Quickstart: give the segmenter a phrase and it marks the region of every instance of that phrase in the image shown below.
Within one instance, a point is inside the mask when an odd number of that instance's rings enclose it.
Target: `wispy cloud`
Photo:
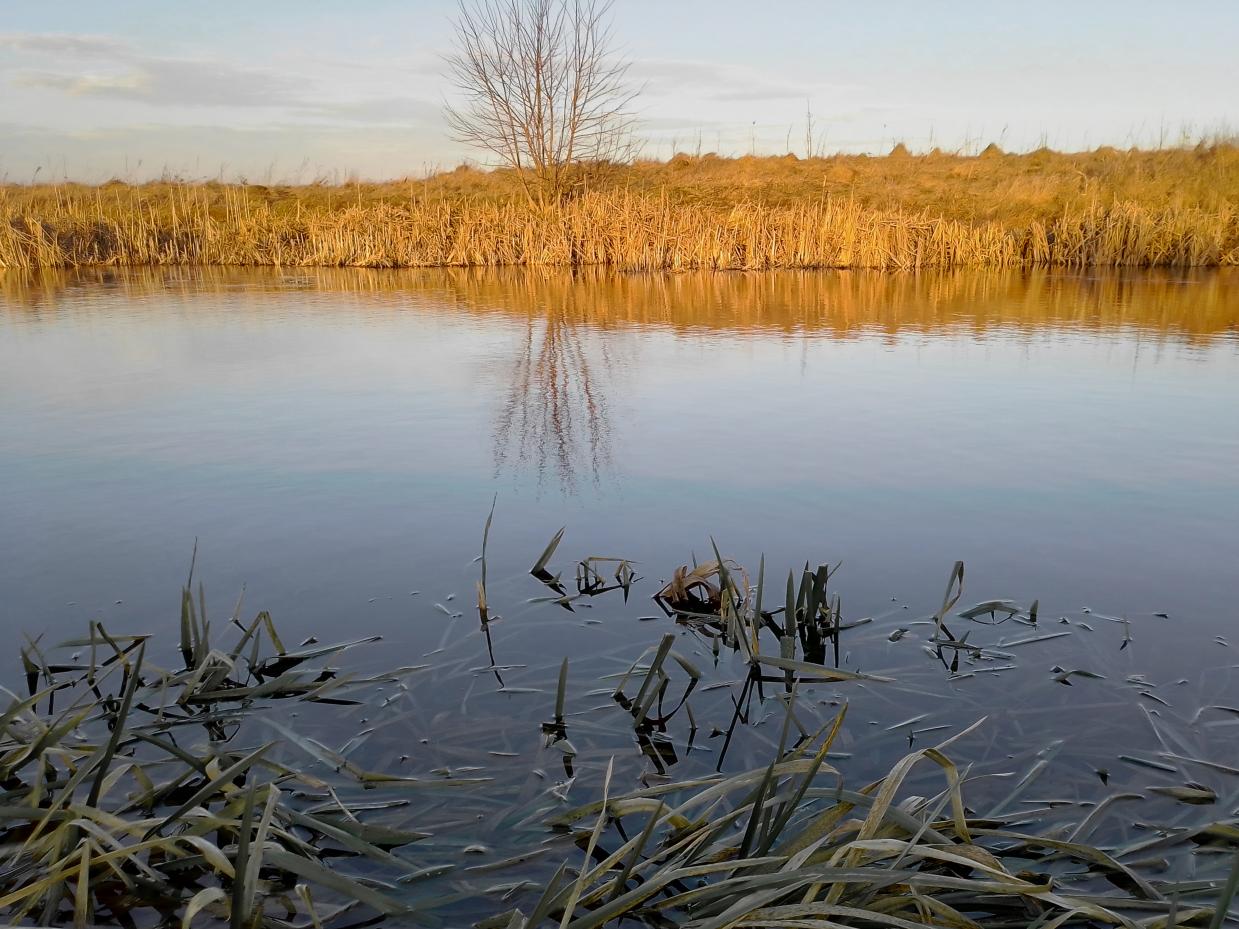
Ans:
[[[241,65],[216,58],[172,58],[146,54],[132,45],[105,37],[52,34],[0,34],[0,48],[7,48],[38,64],[10,69],[9,83],[12,87],[55,91],[74,96],[134,102],[154,107],[183,108],[268,108],[292,117],[377,125],[414,122],[424,123],[438,117],[438,104],[406,96],[339,100],[337,88],[324,88],[314,78],[299,74]]]
[[[801,82],[772,75],[752,67],[697,60],[661,59],[644,59],[633,62],[630,74],[641,84],[646,94],[658,97],[681,97],[687,92],[701,99],[728,102],[800,99],[823,94],[856,93],[863,89],[856,85],[842,85],[814,79]]]
[[[442,165],[434,139],[407,126],[330,125],[274,121],[264,126],[234,127],[206,124],[170,126],[161,123],[66,131],[0,120],[0,136],[8,141],[0,156],[0,179],[28,179],[37,166],[43,177],[60,174],[97,182],[115,176],[134,181],[163,176],[234,179],[243,177],[264,182],[305,182],[321,177],[340,179],[354,172],[363,177],[382,178],[419,174]]]
[[[458,158],[464,153],[443,143],[440,101],[420,98],[416,91],[437,92],[427,81],[411,79],[409,71],[425,64],[426,52],[354,69],[353,78],[319,49],[308,48],[271,67],[230,60],[226,50],[205,50],[185,59],[120,38],[52,33],[0,33],[0,136],[11,142],[0,154],[0,175],[43,170],[99,179],[118,173],[139,178],[167,174],[192,177],[243,174],[305,179],[354,171],[377,177],[419,172],[442,157]]]
[[[12,85],[21,88],[36,88],[57,90],[74,95],[131,96],[140,93],[143,83],[142,76],[135,74],[108,76],[76,76],[52,72],[26,71],[18,74],[12,79]]]
[[[130,46],[114,37],[74,34],[42,33],[0,33],[0,46],[22,52],[56,55],[78,58],[105,58],[125,53]]]
[[[182,106],[273,107],[303,104],[306,82],[286,74],[209,59],[176,59],[147,55],[125,43],[91,36],[45,35],[5,35],[0,41],[8,47],[40,61],[42,68],[19,68],[10,81],[16,87],[57,90],[74,95],[137,101],[156,106]],[[94,67],[84,72],[83,60]]]
[[[299,108],[307,115],[316,116],[335,121],[381,126],[390,124],[409,125],[424,125],[437,122],[441,117],[441,108],[439,104],[411,97],[385,97],[366,100],[307,104]]]

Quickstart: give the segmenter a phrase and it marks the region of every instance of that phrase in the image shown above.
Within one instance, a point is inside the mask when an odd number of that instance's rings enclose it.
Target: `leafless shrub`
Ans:
[[[583,163],[624,159],[630,152],[632,116],[629,108],[636,94],[627,81],[628,64],[615,55],[609,19],[611,0],[462,0],[456,28],[456,50],[448,59],[450,79],[462,96],[461,103],[446,107],[447,119],[455,140],[489,151],[502,165],[515,169],[528,196],[538,203],[562,200],[570,190],[575,168]]]

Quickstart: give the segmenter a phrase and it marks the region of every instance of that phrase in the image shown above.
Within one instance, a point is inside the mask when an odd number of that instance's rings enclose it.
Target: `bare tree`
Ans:
[[[448,59],[451,80],[464,100],[445,111],[454,139],[486,150],[515,171],[530,198],[538,202],[561,199],[567,191],[574,166],[582,163],[621,159],[628,156],[633,117],[628,108],[636,94],[627,83],[628,63],[616,57],[609,20],[611,0],[461,0],[456,29],[456,50]]]

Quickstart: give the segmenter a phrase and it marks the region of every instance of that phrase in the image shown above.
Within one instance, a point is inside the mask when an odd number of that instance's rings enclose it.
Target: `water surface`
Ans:
[[[425,641],[424,617],[408,595],[468,594],[483,516],[498,493],[494,545],[499,577],[514,576],[561,524],[572,554],[624,554],[659,576],[707,549],[710,536],[742,562],[845,561],[840,581],[853,608],[867,614],[892,597],[927,597],[958,557],[984,590],[1070,608],[1101,603],[1111,612],[1162,610],[1218,633],[1229,623],[1239,545],[1239,280],[1232,274],[800,274],[622,277],[513,273],[182,269],[0,277],[0,607],[8,628],[64,628],[97,615],[152,617],[167,611],[196,537],[209,590],[226,600],[245,582],[250,601],[309,629],[359,624],[416,644]]]
[[[783,717],[778,701],[757,702],[725,758],[721,740],[745,671],[661,615],[649,599],[676,566],[721,551],[754,572],[763,553],[773,590],[806,564],[843,562],[834,582],[846,619],[875,618],[846,635],[841,664],[894,677],[895,683],[806,687],[800,711],[807,726],[851,704],[838,752],[854,784],[879,775],[906,749],[988,718],[958,749],[973,766],[975,808],[1005,808],[1013,781],[1053,756],[1041,816],[1076,823],[1104,792],[1206,781],[1230,810],[1239,796],[1224,769],[1239,766],[1231,715],[1208,707],[1239,702],[1231,643],[1239,577],[1239,279],[1233,273],[613,276],[524,273],[165,269],[0,276],[0,629],[56,641],[99,619],[111,630],[175,635],[181,585],[194,544],[217,632],[244,587],[243,615],[270,609],[286,638],[383,635],[383,644],[348,660],[381,667],[425,663],[420,685],[373,706],[327,711],[309,730],[369,769],[418,774],[471,766],[496,779],[484,792],[414,807],[389,824],[432,832],[407,855],[427,867],[481,840],[497,857],[543,842],[545,810],[591,798],[608,759],[618,757],[617,783],[766,764]],[[619,673],[669,629],[716,686],[693,696],[696,728],[680,714],[663,727],[657,752],[608,696]],[[1040,627],[952,624],[994,651],[952,667],[926,652],[927,624],[955,560],[967,563],[965,604],[994,597],[1040,602]],[[571,586],[575,560],[595,554],[633,558],[642,577],[626,602],[618,591],[562,610],[527,570],[558,527],[568,527],[553,566]],[[569,655],[568,732],[575,758],[543,743],[561,657]],[[487,562],[495,671],[473,607],[483,522],[496,501]],[[452,884],[469,919],[497,909],[481,879]],[[1114,843],[1139,840],[1140,827],[1118,813],[1096,825]],[[1207,814],[1171,806],[1141,811],[1163,825]],[[0,681],[20,688],[15,654]],[[310,763],[284,744],[288,764]],[[1122,761],[1134,753],[1162,768]]]

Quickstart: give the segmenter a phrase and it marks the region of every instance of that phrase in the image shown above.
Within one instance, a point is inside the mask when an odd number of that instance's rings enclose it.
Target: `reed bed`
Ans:
[[[208,189],[199,185],[165,185],[151,191],[130,187],[53,189],[39,197],[0,195],[0,267],[27,269],[108,265],[201,265],[405,268],[409,267],[598,266],[625,271],[748,270],[839,268],[895,270],[971,267],[1193,267],[1239,265],[1239,211],[1227,203],[1211,206],[1090,200],[1070,205],[1054,216],[1014,223],[992,219],[959,219],[924,211],[874,208],[846,196],[813,197],[789,206],[759,202],[691,203],[658,192],[587,191],[557,206],[542,208],[517,200],[444,199],[296,201],[295,208],[244,188]]]

